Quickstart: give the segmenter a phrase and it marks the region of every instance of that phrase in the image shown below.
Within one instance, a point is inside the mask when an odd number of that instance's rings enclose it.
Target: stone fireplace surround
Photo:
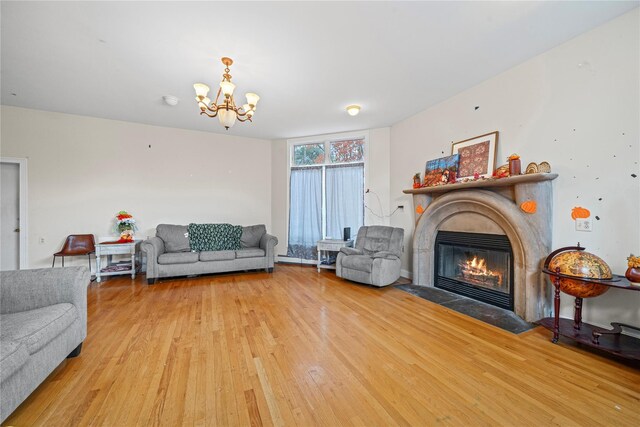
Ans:
[[[552,182],[558,174],[540,173],[498,179],[488,179],[403,191],[413,195],[414,210],[420,206],[425,210],[420,214],[415,210],[416,225],[413,237],[413,284],[421,286],[433,286],[435,238],[439,230],[496,234],[502,234],[508,236],[513,252],[514,276],[514,312],[526,321],[532,322],[550,315],[551,295],[541,271],[543,261],[551,251],[552,225]],[[519,207],[521,203],[533,199],[537,204],[537,211],[532,214],[525,213]]]

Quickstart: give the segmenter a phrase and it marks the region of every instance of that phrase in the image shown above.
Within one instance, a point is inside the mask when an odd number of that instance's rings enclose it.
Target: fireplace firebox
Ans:
[[[434,286],[443,289],[513,311],[514,307],[513,262],[513,254],[509,239],[503,235],[460,232],[439,231],[435,241]]]

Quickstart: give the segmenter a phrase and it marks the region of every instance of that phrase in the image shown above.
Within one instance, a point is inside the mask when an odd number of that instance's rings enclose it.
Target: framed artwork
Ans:
[[[472,178],[477,175],[481,177],[491,178],[495,165],[496,150],[498,139],[498,131],[486,134],[458,142],[452,143],[452,155],[459,154],[459,162],[457,176],[459,178]]]
[[[451,182],[455,182],[457,174],[459,158],[459,155],[455,154],[450,156],[427,161],[425,168],[423,186],[427,187],[437,185],[446,184]]]

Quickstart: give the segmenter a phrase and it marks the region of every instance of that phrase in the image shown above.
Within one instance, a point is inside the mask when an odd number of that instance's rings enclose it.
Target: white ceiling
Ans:
[[[388,126],[398,122],[638,6],[639,2],[278,2],[1,2],[1,104],[127,121],[269,139],[283,138]],[[192,84],[199,81],[216,88],[223,70],[221,56],[230,56],[235,62],[231,68],[237,96],[252,91],[262,96],[253,123],[238,123],[227,133],[216,120],[198,115]],[[352,103],[362,104],[362,113],[355,117],[348,116],[343,108]],[[173,95],[181,99],[177,108],[163,104],[162,95]]]

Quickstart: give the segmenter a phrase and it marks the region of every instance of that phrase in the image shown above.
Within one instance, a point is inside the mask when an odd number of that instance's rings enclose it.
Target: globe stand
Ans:
[[[554,332],[551,342],[557,343],[560,336],[568,338],[580,343],[627,359],[640,360],[640,340],[622,333],[624,328],[640,331],[638,327],[616,322],[611,323],[612,329],[608,330],[597,326],[582,322],[582,315],[583,297],[597,297],[610,288],[640,291],[640,287],[634,286],[624,277],[615,275],[610,279],[596,279],[575,277],[560,273],[560,268],[549,269],[550,260],[558,253],[569,250],[585,250],[579,246],[573,247],[565,247],[551,253],[545,262],[542,272],[550,276],[554,288],[554,315],[540,320],[536,323]],[[567,293],[575,297],[574,308],[574,319],[560,318],[560,296],[562,288],[562,279],[572,280],[572,286]],[[607,287],[603,290],[599,289],[594,293],[593,288],[599,286]]]

